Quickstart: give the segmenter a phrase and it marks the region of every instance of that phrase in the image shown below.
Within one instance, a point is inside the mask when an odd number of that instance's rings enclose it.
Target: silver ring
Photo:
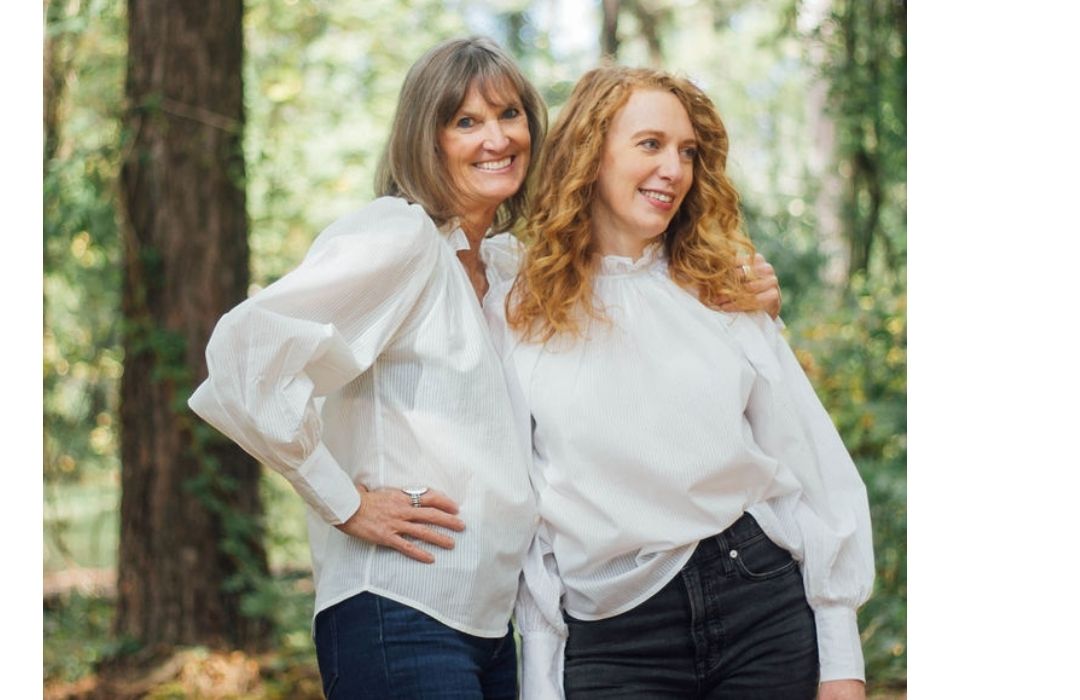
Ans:
[[[412,486],[408,487],[402,487],[400,490],[404,493],[409,496],[412,508],[418,508],[422,506],[420,500],[421,496],[428,492],[429,488],[422,486]]]

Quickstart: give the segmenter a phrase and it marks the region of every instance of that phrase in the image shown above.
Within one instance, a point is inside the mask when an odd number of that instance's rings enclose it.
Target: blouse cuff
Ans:
[[[565,637],[550,632],[527,632],[522,634],[522,697],[531,700],[561,700],[564,696],[562,683],[564,667]]]
[[[820,671],[820,682],[852,679],[865,681],[864,663],[855,610],[845,606],[830,606],[814,609],[819,651]]]
[[[325,521],[330,524],[342,524],[357,511],[360,505],[360,495],[355,485],[324,444],[319,442],[310,456],[298,468],[295,473],[286,475],[296,490],[313,510]]]

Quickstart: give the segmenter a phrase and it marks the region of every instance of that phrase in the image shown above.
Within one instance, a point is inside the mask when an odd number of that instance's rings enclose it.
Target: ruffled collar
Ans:
[[[666,268],[666,258],[662,241],[657,241],[647,245],[644,249],[641,257],[634,261],[630,256],[610,255],[602,256],[599,261],[598,272],[599,276],[616,275],[624,275],[661,269]]]

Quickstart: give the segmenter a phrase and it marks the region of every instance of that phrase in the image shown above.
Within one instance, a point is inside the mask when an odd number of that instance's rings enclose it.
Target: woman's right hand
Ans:
[[[434,556],[407,539],[406,536],[450,550],[455,546],[452,539],[431,529],[429,525],[435,525],[459,532],[465,529],[464,522],[456,517],[458,506],[443,493],[430,489],[420,497],[421,507],[412,507],[409,496],[399,489],[387,488],[370,491],[358,486],[362,495],[360,507],[348,520],[334,527],[347,534],[370,543],[392,548],[411,558],[424,563],[434,563]]]

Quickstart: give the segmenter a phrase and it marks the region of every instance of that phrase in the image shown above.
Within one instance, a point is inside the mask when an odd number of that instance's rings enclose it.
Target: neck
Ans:
[[[468,240],[473,251],[478,250],[480,242],[493,223],[495,210],[466,213],[460,217],[459,223]]]
[[[628,235],[603,229],[596,228],[593,233],[596,244],[596,249],[601,256],[614,256],[627,257],[634,261],[640,259],[644,254],[646,247],[660,240],[663,234],[650,238]]]

